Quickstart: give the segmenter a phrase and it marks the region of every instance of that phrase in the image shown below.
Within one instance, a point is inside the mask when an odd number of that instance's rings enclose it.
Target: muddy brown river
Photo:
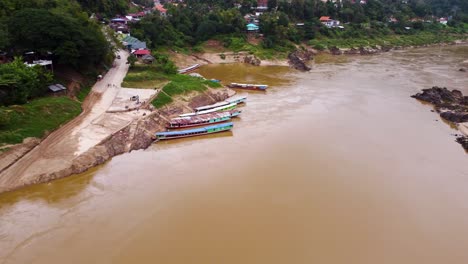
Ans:
[[[143,151],[137,151],[116,157],[106,164],[85,174],[0,195],[0,263],[130,263],[203,264],[211,263],[236,264],[282,264],[286,263],[363,264],[468,263],[468,156],[452,135],[457,132],[431,111],[430,105],[424,105],[408,96],[435,85],[459,89],[468,95],[468,74],[458,71],[461,62],[468,59],[468,46],[397,51],[369,57],[350,57],[346,63],[317,63],[309,73],[295,72],[283,67],[249,67],[245,65],[227,65],[207,66],[199,71],[202,75],[228,82],[268,83],[272,87],[265,93],[250,93],[241,118],[236,121],[232,133],[157,143]]]

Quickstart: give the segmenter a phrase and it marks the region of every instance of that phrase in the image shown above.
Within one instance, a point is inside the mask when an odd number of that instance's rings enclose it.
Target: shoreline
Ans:
[[[176,65],[180,68],[185,68],[197,64],[203,65],[212,64],[248,63],[257,66],[293,66],[291,62],[287,57],[283,59],[261,59],[245,51],[237,52],[207,52],[187,54],[176,53],[172,52],[170,55]],[[333,47],[325,50],[318,50],[309,46],[305,47],[305,52],[313,57],[323,55],[323,54],[337,56],[354,56],[359,55],[363,56],[372,55],[377,55],[381,53],[399,50],[403,50],[425,48],[441,46],[440,47],[459,45],[468,45],[468,39],[461,39],[450,42],[443,42],[413,46],[415,45],[386,47],[380,46],[374,47],[368,46],[364,47],[344,48]],[[301,54],[300,58],[307,66],[309,60],[303,56],[308,54]],[[299,51],[301,51],[298,49],[292,53]]]
[[[153,143],[152,137],[155,132],[163,131],[165,122],[172,116],[191,110],[196,107],[221,101],[236,93],[228,88],[209,89],[199,94],[195,93],[179,96],[175,101],[159,110],[149,111],[141,109],[143,114],[127,119],[126,123],[115,128],[112,132],[107,134],[99,141],[83,142],[75,129],[84,128],[82,121],[88,115],[93,115],[91,122],[95,122],[98,118],[105,119],[110,116],[120,118],[124,115],[135,114],[139,109],[130,109],[124,112],[113,112],[109,111],[118,94],[118,90],[107,99],[111,104],[104,108],[100,107],[108,116],[102,114],[94,114],[93,106],[100,101],[105,90],[95,93],[95,87],[83,104],[90,108],[89,113],[84,112],[79,116],[50,134],[21,156],[15,157],[15,161],[0,171],[0,193],[16,190],[26,186],[43,183],[81,173],[91,168],[104,163],[113,157],[134,150],[145,149]],[[17,174],[4,174],[13,167],[21,165],[21,161],[29,155],[33,155],[37,147],[40,154],[44,151],[50,151],[49,155],[61,161],[66,158],[66,164],[55,170],[30,174],[26,176],[21,174],[27,169],[16,169]],[[222,59],[218,53],[207,53],[202,57],[197,55],[196,60],[202,64],[219,64],[244,63],[238,53],[232,53],[228,59]],[[76,142],[73,153],[57,158],[68,150],[55,148],[59,152],[54,152],[54,148],[48,149],[49,141],[57,139],[61,134],[64,129],[67,135]],[[257,66],[291,66],[287,59],[282,60],[263,60]],[[466,45],[467,41],[449,44],[443,43],[413,47],[405,47],[405,49],[430,47],[435,46]],[[36,155],[32,160],[26,161],[27,167],[42,159],[42,164],[54,166],[54,162],[48,164],[46,159]],[[179,66],[190,61],[193,55],[178,55],[184,56],[174,62]],[[462,123],[457,129],[468,137],[468,124]],[[374,53],[360,55],[371,55],[401,49],[397,48],[388,50],[380,50]],[[322,54],[333,54],[328,51],[314,53],[314,56]],[[251,54],[243,53],[243,59]],[[340,54],[347,56],[354,56],[354,54]],[[1,154],[8,154],[8,150]],[[86,148],[79,147],[84,144]],[[213,61],[206,59],[211,57]]]
[[[69,162],[60,168],[55,169],[51,169],[47,172],[39,172],[28,175],[27,179],[16,179],[10,172],[9,176],[0,174],[0,194],[16,190],[28,186],[42,183],[46,183],[54,180],[82,173],[96,166],[103,164],[115,156],[135,150],[146,149],[153,143],[153,137],[155,132],[165,131],[165,125],[167,120],[190,109],[200,106],[222,101],[236,93],[228,88],[217,88],[219,89],[208,88],[208,90],[200,93],[194,92],[179,97],[172,103],[158,110],[154,110],[148,114],[144,114],[121,127],[108,135],[98,143],[93,145],[87,144],[89,148],[85,151],[80,150],[81,141],[74,146],[78,151],[74,152],[75,155],[67,155],[73,157]],[[46,158],[38,157],[38,160],[32,162],[43,161],[44,162],[51,157]],[[48,139],[44,138],[32,151]],[[53,137],[55,133],[60,133],[61,128],[49,135]],[[19,158],[17,162],[26,157],[26,155]],[[113,116],[119,113],[112,113]],[[135,112],[138,110],[128,111]],[[9,167],[4,170],[8,171]],[[64,153],[56,153],[59,155]],[[60,157],[52,157],[56,159]]]

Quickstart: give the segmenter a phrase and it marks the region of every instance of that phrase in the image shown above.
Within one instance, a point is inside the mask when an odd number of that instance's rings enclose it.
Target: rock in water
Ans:
[[[437,109],[449,109],[453,110],[459,108],[459,105],[463,105],[465,100],[467,100],[460,91],[456,90],[451,91],[444,87],[443,88],[435,86],[429,89],[422,89],[423,93],[418,93],[410,97],[416,98],[416,99],[434,104]]]
[[[247,63],[255,66],[259,66],[261,64],[261,60],[254,56],[247,56],[245,57],[244,58],[244,63]]]
[[[460,136],[458,137],[457,137],[456,141],[460,144],[461,144],[464,149],[468,152],[468,137],[466,136]]]
[[[302,71],[309,71],[312,69],[306,65],[305,61],[312,59],[312,54],[307,51],[303,52],[296,50],[288,55],[288,61],[291,66],[296,69]]]
[[[412,97],[425,102],[428,102],[434,105],[436,109],[440,114],[442,118],[448,121],[456,123],[461,123],[468,122],[468,96],[464,96],[459,90],[453,90],[451,91],[444,87],[443,88],[435,86],[429,89],[423,89],[422,93],[417,93],[416,95],[410,96]],[[468,151],[468,136],[459,136],[456,141],[461,144],[466,151]]]
[[[443,112],[439,115],[446,120],[456,123],[461,123],[468,122],[468,113],[466,112],[458,112],[446,111],[448,112]]]

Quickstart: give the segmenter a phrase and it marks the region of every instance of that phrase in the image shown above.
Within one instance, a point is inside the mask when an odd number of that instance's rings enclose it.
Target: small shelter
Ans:
[[[149,64],[153,63],[155,60],[155,59],[152,55],[146,54],[148,55],[143,55],[141,58],[144,63]]]
[[[54,85],[49,85],[48,88],[52,93],[57,94],[61,94],[66,93],[64,92],[68,89],[66,87],[60,84],[52,84]]]

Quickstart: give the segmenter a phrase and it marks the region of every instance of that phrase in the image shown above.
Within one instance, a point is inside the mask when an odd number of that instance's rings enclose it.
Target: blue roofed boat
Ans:
[[[232,121],[227,123],[219,124],[218,125],[208,126],[201,128],[192,129],[176,131],[164,132],[159,132],[155,134],[156,138],[156,140],[164,140],[196,136],[203,135],[221,132],[228,131],[232,129],[233,125]]]

